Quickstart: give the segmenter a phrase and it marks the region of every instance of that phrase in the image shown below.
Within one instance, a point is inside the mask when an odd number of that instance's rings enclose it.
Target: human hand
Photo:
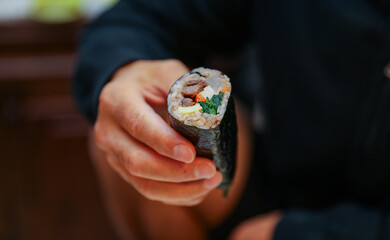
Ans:
[[[125,180],[130,184],[142,195],[148,199],[160,201],[171,205],[192,206],[200,203],[212,189],[219,185],[223,176],[217,171],[213,162],[208,159],[195,157],[196,153],[193,145],[170,127],[156,111],[160,109],[166,109],[166,100],[169,89],[176,79],[188,71],[187,67],[178,60],[164,60],[148,61],[138,60],[120,69],[103,89],[100,95],[98,117],[94,127],[95,140],[99,148],[104,152],[111,167]]]
[[[245,221],[235,228],[233,232],[230,237],[231,240],[272,240],[273,238],[274,232],[277,225],[280,221],[282,217],[282,215],[279,211],[275,211],[270,213],[258,216]]]

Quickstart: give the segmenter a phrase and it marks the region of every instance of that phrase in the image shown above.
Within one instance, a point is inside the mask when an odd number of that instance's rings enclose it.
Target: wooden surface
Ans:
[[[0,23],[0,239],[116,239],[108,219],[100,195],[96,176],[88,155],[86,136],[88,131],[88,124],[79,114],[70,93],[70,79],[76,57],[75,52],[76,40],[83,22],[59,25],[44,25],[27,21]]]

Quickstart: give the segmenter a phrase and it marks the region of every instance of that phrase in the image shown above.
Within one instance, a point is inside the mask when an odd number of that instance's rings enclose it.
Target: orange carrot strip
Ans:
[[[220,91],[224,93],[230,89],[230,87],[231,86],[227,85],[220,90]]]
[[[200,93],[196,95],[195,100],[197,104],[199,101],[206,102],[206,98],[201,94]]]

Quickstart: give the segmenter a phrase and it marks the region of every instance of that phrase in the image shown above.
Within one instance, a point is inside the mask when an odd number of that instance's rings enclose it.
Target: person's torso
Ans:
[[[273,199],[279,207],[302,206],[317,208],[348,199],[377,204],[390,194],[390,78],[385,76],[384,71],[385,65],[390,62],[390,7],[385,5],[385,1],[327,0],[318,1],[300,0],[267,0],[265,1],[253,1],[253,28],[260,52],[262,73],[264,78],[266,117],[267,181],[273,192]]]

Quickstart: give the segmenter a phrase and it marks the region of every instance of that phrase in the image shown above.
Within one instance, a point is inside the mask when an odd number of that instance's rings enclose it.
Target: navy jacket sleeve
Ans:
[[[385,210],[388,208],[384,205],[382,209],[367,207],[351,202],[346,202],[330,208],[319,211],[311,211],[299,209],[291,210],[286,212],[282,220],[277,226],[274,238],[276,240],[296,239],[305,240],[333,240],[337,239],[348,240],[381,240],[390,239],[390,214]]]
[[[247,5],[237,0],[224,1],[220,0],[123,0],[87,27],[82,34],[78,62],[74,77],[73,90],[80,108],[92,123],[97,119],[98,97],[102,88],[116,70],[125,64],[137,59],[155,59],[178,58],[186,63],[200,64],[204,56],[214,53],[230,51],[241,45],[248,36],[246,31],[250,26],[245,22],[247,18],[246,9]],[[242,34],[233,34],[239,29]]]

